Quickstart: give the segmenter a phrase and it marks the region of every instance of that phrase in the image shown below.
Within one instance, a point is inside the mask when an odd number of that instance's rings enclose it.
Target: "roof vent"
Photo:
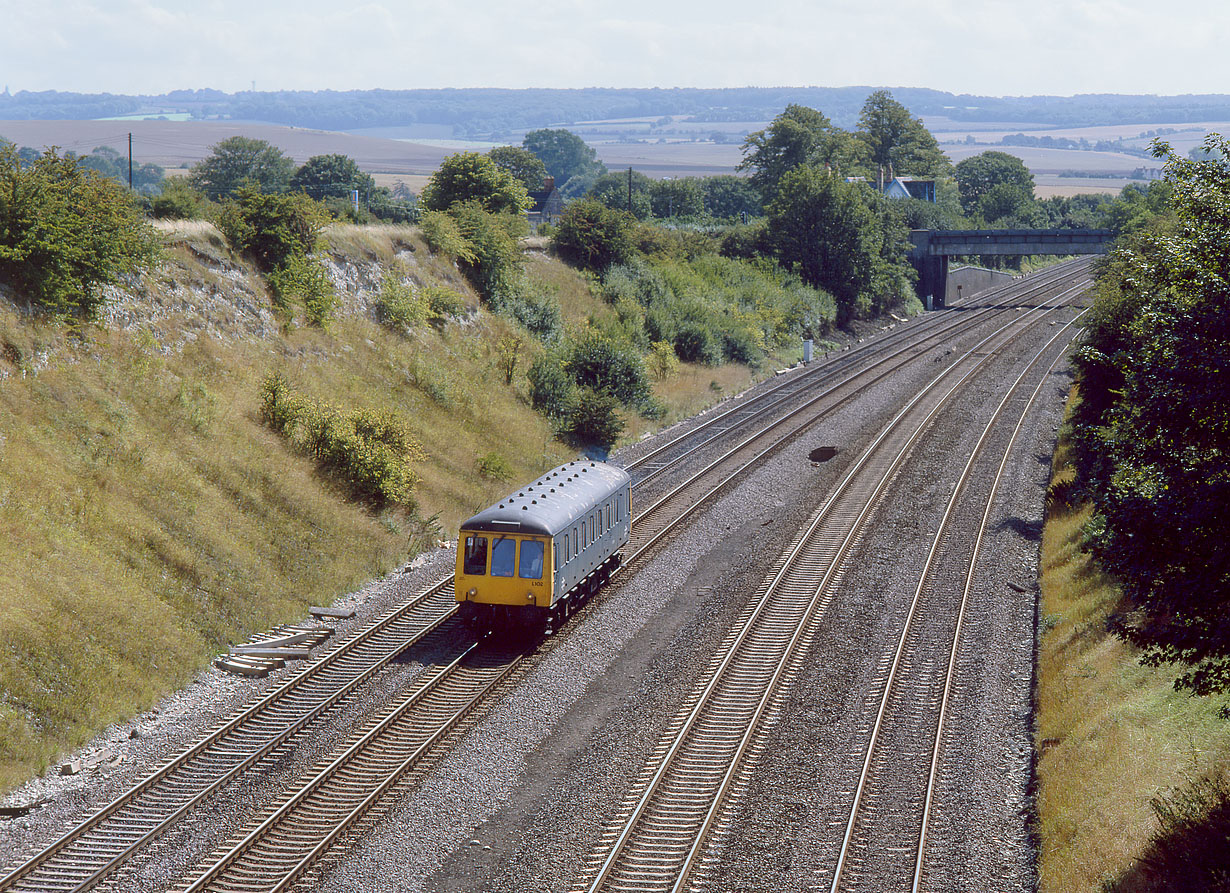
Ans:
[[[521,507],[523,511],[527,511],[528,510],[528,506],[524,506],[524,505]]]

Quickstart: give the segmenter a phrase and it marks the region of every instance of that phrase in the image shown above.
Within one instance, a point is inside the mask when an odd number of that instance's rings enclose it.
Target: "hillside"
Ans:
[[[486,312],[455,266],[431,255],[415,229],[336,226],[327,232],[327,264],[343,304],[328,330],[284,325],[273,315],[263,282],[208,223],[168,226],[162,263],[115,295],[103,325],[73,336],[22,315],[9,302],[0,302],[0,529],[0,692],[0,790],[51,764],[58,754],[184,683],[225,645],[344,593],[399,566],[418,550],[454,536],[457,523],[510,486],[571,456],[528,404],[524,361],[508,387],[496,372],[497,344],[511,324]],[[305,397],[339,408],[389,410],[403,421],[424,452],[414,511],[374,510],[353,500],[342,487],[261,423],[261,382],[276,371]],[[399,334],[375,322],[372,301],[385,273],[394,268],[417,287],[442,285],[462,295],[465,312],[448,322]],[[669,423],[751,383],[753,372],[742,366],[686,367],[655,390]],[[570,325],[611,311],[574,271],[538,251],[529,257],[530,274],[557,297]],[[633,438],[650,423],[640,420],[625,435]]]

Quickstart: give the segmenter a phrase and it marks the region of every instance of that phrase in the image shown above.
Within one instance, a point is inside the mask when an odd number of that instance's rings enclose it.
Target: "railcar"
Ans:
[[[631,528],[630,477],[623,469],[604,463],[579,459],[558,467],[465,521],[460,527],[455,576],[455,594],[462,620],[474,628],[519,628],[525,630],[553,630],[606,581],[622,560],[622,550],[628,542]]]

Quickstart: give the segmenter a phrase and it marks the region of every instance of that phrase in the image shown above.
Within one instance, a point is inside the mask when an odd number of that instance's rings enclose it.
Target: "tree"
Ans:
[[[289,189],[300,191],[319,201],[329,198],[350,199],[353,191],[357,190],[365,202],[375,188],[375,183],[371,176],[361,171],[353,159],[343,154],[327,154],[312,157],[295,171],[289,182]]]
[[[601,272],[613,264],[626,262],[633,255],[633,218],[625,212],[612,209],[595,200],[587,199],[569,204],[561,216],[554,240],[555,248],[564,259],[589,270]]]
[[[623,171],[604,174],[595,181],[588,193],[588,197],[598,201],[612,209],[629,211],[637,220],[645,220],[652,214],[650,191],[654,181],[639,171]]]
[[[253,185],[240,186],[234,197],[226,202],[219,217],[219,228],[237,251],[249,253],[263,272],[268,273],[286,266],[294,256],[306,256],[314,250],[321,231],[330,218],[321,205],[303,193],[272,194],[263,192]]]
[[[871,310],[877,275],[882,272],[881,251],[883,244],[882,222],[872,211],[861,192],[870,192],[865,185],[847,183],[815,165],[804,165],[785,174],[780,182],[776,197],[768,207],[768,239],[781,264],[798,273],[806,284],[829,291],[837,302],[839,324]]]
[[[1097,507],[1086,533],[1098,562],[1119,580],[1129,607],[1116,620],[1117,632],[1143,650],[1142,660],[1150,665],[1178,661],[1188,668],[1175,684],[1201,694],[1230,690],[1230,551],[1226,547],[1226,531],[1230,529],[1230,256],[1230,165],[1226,161],[1227,141],[1212,134],[1205,144],[1211,151],[1196,159],[1179,157],[1166,144],[1155,145],[1155,153],[1167,159],[1165,179],[1172,189],[1173,217],[1126,241],[1109,259],[1076,362],[1081,381],[1082,409],[1074,419],[1081,481]]]
[[[499,168],[489,156],[474,152],[462,152],[447,157],[431,178],[421,196],[421,203],[427,210],[444,211],[454,205],[469,202],[477,202],[486,210],[493,213],[509,212],[519,214],[526,212],[532,206],[526,187],[510,173]]]
[[[703,178],[701,184],[704,194],[705,211],[715,218],[733,220],[743,216],[756,217],[763,215],[763,204],[759,193],[747,178],[730,175],[718,175]]]
[[[523,184],[528,192],[541,191],[547,174],[547,169],[541,160],[532,152],[525,148],[513,146],[496,146],[487,153],[497,167],[510,174]]]
[[[776,196],[779,182],[788,172],[804,164],[825,166],[847,175],[863,172],[866,153],[864,145],[847,132],[836,127],[820,111],[792,103],[763,130],[748,135],[743,144],[743,158],[737,170],[752,170],[750,181],[768,203]]]
[[[142,268],[154,258],[157,241],[126,189],[113,180],[82,168],[75,158],[59,155],[54,147],[27,164],[12,144],[0,145],[0,280],[13,287],[18,298],[45,312],[85,320],[95,319],[105,302],[102,287]]]
[[[221,201],[235,194],[242,185],[249,182],[264,192],[276,193],[286,191],[295,168],[294,162],[277,148],[264,140],[235,136],[223,140],[212,147],[210,155],[192,168],[188,178],[191,185],[212,201]]]
[[[961,203],[966,214],[979,213],[981,199],[997,186],[1003,186],[1015,190],[1017,195],[1025,194],[1033,198],[1034,182],[1032,174],[1020,159],[1007,153],[991,150],[966,158],[955,166],[954,174],[957,182]]]
[[[697,178],[664,178],[653,183],[650,191],[651,209],[654,216],[660,218],[698,216],[704,213],[704,194]]]
[[[596,180],[607,172],[606,166],[598,159],[595,150],[574,133],[561,129],[539,129],[527,133],[523,140],[523,146],[541,160],[563,194],[569,198],[579,197],[589,190]]]
[[[881,170],[896,176],[938,177],[948,172],[951,164],[921,120],[911,116],[908,109],[893,98],[889,91],[879,90],[869,94],[860,114],[858,137],[866,146],[874,174]]]

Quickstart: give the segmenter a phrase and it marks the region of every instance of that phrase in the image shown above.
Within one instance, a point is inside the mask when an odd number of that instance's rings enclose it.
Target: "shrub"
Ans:
[[[666,380],[678,372],[680,363],[671,343],[666,341],[658,341],[653,343],[646,360],[647,367],[654,378],[660,381]]]
[[[561,358],[556,352],[544,352],[535,357],[530,366],[527,375],[530,386],[531,403],[534,409],[552,418],[560,419],[566,411],[574,389],[573,381],[565,369]]]
[[[505,483],[511,480],[514,474],[513,468],[506,458],[497,452],[489,452],[477,460],[477,466],[480,476],[490,480]]]
[[[624,429],[624,421],[618,411],[619,401],[612,394],[583,387],[569,400],[561,428],[561,433],[569,443],[579,448],[595,448],[604,453],[608,452]]]
[[[320,262],[308,257],[296,254],[290,257],[284,265],[270,272],[267,277],[280,307],[288,309],[294,299],[304,308],[305,314],[310,323],[324,329],[338,305],[338,296],[328,273]]]
[[[445,320],[451,317],[459,317],[465,314],[466,306],[463,297],[457,292],[446,287],[432,286],[423,290],[421,294],[429,309],[430,318],[434,320]]]
[[[412,329],[428,319],[432,311],[426,294],[423,290],[416,294],[410,286],[399,278],[387,273],[382,280],[380,291],[375,301],[375,307],[378,319],[382,324],[395,329]]]
[[[619,344],[596,330],[591,328],[583,331],[570,346],[564,367],[579,387],[610,393],[620,402],[629,406],[641,406],[650,398],[650,388],[640,356],[631,346]]]
[[[711,330],[703,324],[695,322],[687,322],[680,326],[674,338],[675,351],[684,362],[703,363],[709,365],[720,365],[723,355],[717,340]]]
[[[501,294],[519,293],[523,259],[517,240],[525,234],[528,225],[522,217],[506,214],[495,214],[488,211],[478,202],[472,201],[452,206],[448,213],[456,222],[458,229],[470,250],[469,260],[458,257],[462,270],[483,298],[490,300]]]
[[[250,254],[260,268],[267,272],[283,267],[295,256],[304,256],[315,250],[320,233],[329,220],[328,212],[317,202],[302,193],[280,194],[266,194],[251,186],[243,186],[224,204],[217,224],[235,250]]]
[[[545,342],[552,342],[558,339],[563,327],[563,315],[558,301],[552,296],[528,284],[523,279],[506,285],[512,286],[509,290],[499,292],[492,297],[490,304],[493,310],[516,320],[535,336]]]
[[[356,498],[379,505],[390,503],[413,505],[412,491],[419,478],[411,466],[426,459],[426,455],[403,423],[389,412],[364,409],[348,412],[303,398],[292,391],[285,378],[275,373],[266,377],[262,385],[262,420],[297,448],[318,461],[323,469],[342,480]]]
[[[624,263],[632,257],[634,249],[633,238],[634,219],[625,212],[611,209],[592,198],[570,203],[561,216],[553,242],[557,251],[565,260],[598,273],[614,264]]]
[[[0,279],[10,284],[31,306],[48,313],[86,320],[95,319],[106,301],[101,288],[143,267],[154,258],[157,248],[156,236],[143,219],[128,192],[115,181],[80,167],[75,158],[61,156],[53,149],[26,163],[11,143],[0,145]]]
[[[428,211],[422,212],[419,227],[430,250],[434,253],[451,257],[462,263],[474,263],[476,256],[455,219],[444,211]]]
[[[161,186],[161,192],[149,199],[149,207],[151,216],[157,219],[204,219],[209,204],[202,194],[196,191],[184,177],[171,177],[163,180]]]

